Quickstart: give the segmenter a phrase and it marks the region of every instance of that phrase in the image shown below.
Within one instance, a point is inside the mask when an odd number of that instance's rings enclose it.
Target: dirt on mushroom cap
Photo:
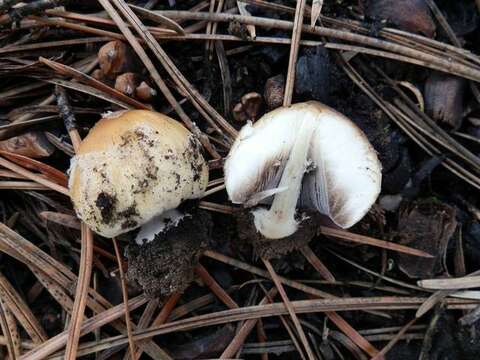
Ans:
[[[100,121],[83,141],[79,153],[72,161],[70,181],[69,185],[71,196],[77,215],[95,231],[103,236],[111,237],[135,228],[149,220],[154,216],[170,209],[176,208],[182,201],[200,196],[205,189],[208,178],[208,170],[197,140],[185,128],[175,121],[163,115],[146,111],[130,111]]]

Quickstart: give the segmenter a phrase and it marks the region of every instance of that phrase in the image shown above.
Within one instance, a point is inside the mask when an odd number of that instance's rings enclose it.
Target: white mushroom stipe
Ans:
[[[312,101],[293,105],[287,108],[279,108],[266,114],[253,125],[247,124],[240,132],[227,158],[224,169],[226,189],[232,202],[251,206],[257,204],[268,195],[274,195],[270,209],[260,208],[253,211],[256,228],[264,237],[272,239],[283,238],[294,233],[298,227],[298,222],[295,218],[296,206],[316,210],[330,217],[334,223],[343,228],[351,227],[365,215],[376,200],[380,192],[381,180],[381,166],[375,151],[362,131],[350,120],[338,112],[320,103]]]
[[[302,186],[302,179],[308,164],[307,157],[312,137],[315,130],[315,120],[308,117],[299,120],[299,131],[279,183],[279,188],[284,188],[284,191],[275,194],[272,204],[269,210],[262,208],[253,211],[255,225],[258,231],[262,233],[266,238],[275,239],[282,238],[291,235],[297,231],[298,223],[295,218],[296,208]]]
[[[192,215],[182,213],[176,209],[167,211],[160,215],[155,217],[143,225],[135,238],[135,242],[139,245],[143,245],[152,241],[155,239],[155,236],[177,226],[184,218]]]

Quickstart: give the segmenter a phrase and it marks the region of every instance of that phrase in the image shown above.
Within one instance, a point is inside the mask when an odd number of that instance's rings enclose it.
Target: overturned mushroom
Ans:
[[[362,131],[349,119],[332,109],[320,103],[311,101],[277,109],[263,116],[254,125],[250,123],[243,127],[230,152],[225,164],[225,182],[227,191],[232,202],[252,207],[273,196],[270,208],[259,207],[252,212],[256,229],[267,239],[280,239],[291,235],[296,232],[301,221],[297,215],[296,206],[313,209],[327,216],[337,225],[343,228],[351,227],[365,215],[380,194],[381,178],[381,166],[375,151]]]
[[[198,142],[189,131],[176,121],[164,115],[150,111],[140,110],[132,110],[112,114],[101,119],[84,139],[76,156],[72,159],[69,184],[71,198],[78,216],[96,232],[106,237],[112,237],[141,226],[156,216],[175,208],[183,201],[200,197],[205,190],[208,180],[208,170]]]

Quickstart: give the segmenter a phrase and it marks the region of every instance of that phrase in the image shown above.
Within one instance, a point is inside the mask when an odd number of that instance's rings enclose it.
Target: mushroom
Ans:
[[[104,117],[92,128],[81,144],[78,152],[71,162],[69,183],[70,195],[78,217],[96,232],[105,237],[113,237],[141,226],[156,216],[178,207],[183,200],[199,198],[204,192],[208,182],[208,171],[206,163],[201,153],[201,146],[192,134],[182,125],[169,117],[152,111],[142,110],[132,110],[114,113]]]
[[[376,153],[363,132],[350,120],[340,113],[318,102],[310,101],[276,109],[266,114],[253,125],[249,123],[242,128],[226,160],[224,169],[226,189],[232,202],[249,206],[255,206],[273,196],[270,208],[258,207],[252,212],[256,229],[267,239],[280,239],[291,235],[297,231],[300,221],[296,210],[297,206],[314,209],[327,216],[337,225],[342,228],[349,228],[362,218],[376,200],[380,192],[381,180],[381,166]]]

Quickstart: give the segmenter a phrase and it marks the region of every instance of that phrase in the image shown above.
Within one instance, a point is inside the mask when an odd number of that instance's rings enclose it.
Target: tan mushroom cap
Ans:
[[[78,154],[71,161],[69,186],[71,198],[78,216],[94,231],[105,237],[113,237],[142,225],[154,217],[168,210],[175,209],[184,200],[198,198],[204,193],[208,182],[208,168],[201,152],[201,145],[185,127],[178,122],[162,114],[145,110],[131,110],[112,114],[101,119],[90,131],[81,144]]]

